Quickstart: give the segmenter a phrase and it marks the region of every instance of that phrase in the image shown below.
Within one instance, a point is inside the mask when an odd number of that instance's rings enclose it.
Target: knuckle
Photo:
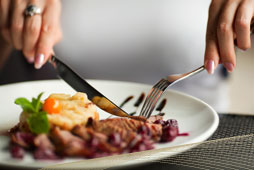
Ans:
[[[218,28],[217,28],[219,33],[223,33],[221,34],[227,33],[231,31],[232,27],[229,23],[225,22],[221,22],[220,24],[219,22]]]
[[[22,23],[18,21],[13,21],[11,25],[11,28],[13,31],[20,32],[23,30],[23,23]]]
[[[42,27],[42,32],[48,34],[52,34],[53,33],[53,29],[54,29],[52,25],[48,24],[44,24]]]
[[[235,24],[237,24],[235,26],[239,29],[245,30],[250,28],[250,23],[247,19],[243,18],[241,19],[237,19]]]
[[[22,1],[24,0],[15,0],[15,3],[18,5],[24,2]]]
[[[33,35],[37,35],[39,33],[40,29],[38,25],[36,23],[32,22],[28,27],[28,31]]]

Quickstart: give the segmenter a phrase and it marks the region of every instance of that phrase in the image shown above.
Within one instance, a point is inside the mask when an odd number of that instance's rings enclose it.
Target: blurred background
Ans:
[[[65,62],[83,77],[87,79],[102,79],[137,82],[153,85],[161,78],[170,74],[183,73],[194,69],[202,65],[204,52],[206,27],[210,0],[180,0],[176,1],[166,0],[110,0],[106,1],[100,0],[74,0],[76,1],[63,0],[62,20],[63,34],[63,39],[55,48],[56,55]],[[234,72],[229,75],[222,66],[216,70],[215,74],[210,76],[205,72],[177,84],[173,89],[195,96],[203,100],[212,106],[219,112],[226,112],[249,114],[254,112],[254,48],[244,52],[237,49],[237,66]],[[55,72],[52,67],[48,64],[39,70],[35,70],[31,64],[26,63],[22,56],[21,52],[13,51],[9,58],[0,72],[0,84],[5,84],[17,82],[33,80],[54,79],[57,77]]]
[[[253,46],[254,42],[253,35],[252,37],[252,47],[250,50],[246,51],[237,50],[237,66],[235,70],[232,74],[230,74],[228,82],[229,84],[230,105],[229,109],[228,107],[229,112],[237,113],[250,114],[254,114],[254,50]]]

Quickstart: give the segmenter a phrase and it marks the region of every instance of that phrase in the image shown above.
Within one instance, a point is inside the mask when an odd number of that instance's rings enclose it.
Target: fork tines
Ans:
[[[149,118],[153,111],[157,102],[161,95],[169,85],[170,84],[168,80],[164,79],[162,79],[157,83],[155,84],[148,94],[148,95],[145,101],[141,110],[140,116],[145,116],[143,117]]]

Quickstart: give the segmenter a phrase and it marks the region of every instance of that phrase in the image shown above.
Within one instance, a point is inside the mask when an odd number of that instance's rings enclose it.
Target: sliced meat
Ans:
[[[113,119],[107,119],[99,121],[93,121],[91,125],[90,126],[97,132],[99,132],[104,134],[108,136],[114,133],[118,133],[120,134],[122,139],[128,143],[130,141],[135,138],[140,127],[145,126],[147,126],[151,133],[151,137],[156,141],[158,141],[160,138],[162,134],[162,127],[160,124],[146,123],[145,122],[127,118],[115,118]]]
[[[55,154],[57,153],[55,153],[54,150],[47,148],[38,147],[33,153],[33,155],[35,159],[46,160],[57,160],[61,158]]]
[[[59,158],[55,153],[55,147],[51,142],[49,138],[46,134],[41,134],[37,136],[36,136],[34,140],[34,145],[36,146],[36,150],[34,151],[33,155],[35,159],[52,160],[59,159]]]
[[[150,117],[147,119],[148,124],[149,123],[153,123],[158,120],[163,120],[163,116],[158,115],[154,115]]]
[[[80,125],[78,125],[74,127],[72,131],[72,133],[80,137],[86,141],[90,141],[93,137],[95,137],[101,141],[107,141],[108,137],[106,135],[95,131],[91,128],[85,128],[87,127]]]
[[[11,136],[11,142],[20,146],[24,148],[29,148],[33,146],[34,142],[34,135],[32,133],[24,132],[15,132],[17,133],[12,133]]]
[[[85,128],[85,127],[81,125],[79,125],[75,126],[72,130],[72,133],[80,137],[86,141],[90,140],[91,138],[91,134],[93,130],[89,129],[90,128]]]
[[[95,132],[93,129],[84,127],[84,126],[79,125],[75,127],[74,128],[72,131],[74,134],[80,137],[86,141],[92,150],[99,150],[103,152],[112,153],[117,153],[121,152],[122,148],[118,146],[110,145],[112,144],[108,143],[108,136],[99,132]],[[122,146],[124,146],[123,144]]]
[[[48,149],[53,150],[55,150],[55,148],[53,144],[52,144],[50,140],[46,134],[41,134],[37,136],[36,136],[34,140],[34,145],[37,147]]]
[[[75,136],[70,132],[65,130],[61,130],[57,127],[52,130],[51,136],[56,147],[56,151],[60,154],[66,156],[86,156],[84,157],[90,156],[90,151],[87,149],[89,149],[86,145],[85,141],[80,138],[80,137]]]
[[[108,121],[104,120],[106,121],[93,121],[91,128],[95,129],[93,130],[95,131],[106,135],[107,136],[108,136],[115,133],[119,133],[121,137],[125,142],[130,143],[128,142],[134,138],[135,138],[136,134],[135,132],[129,129],[126,129],[124,126],[124,124],[120,125],[118,124],[122,124],[118,121],[120,120],[112,119],[107,119]],[[108,120],[113,120],[111,121]]]

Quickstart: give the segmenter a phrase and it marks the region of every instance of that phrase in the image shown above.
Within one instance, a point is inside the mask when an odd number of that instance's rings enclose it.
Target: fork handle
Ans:
[[[205,70],[205,66],[204,65],[188,73],[186,73],[186,77],[185,78],[189,77],[196,74],[201,72],[201,71]]]
[[[204,69],[205,71],[205,67],[204,65],[190,72],[188,72],[184,74],[179,75],[172,77],[174,76],[168,76],[167,79],[170,83],[170,86],[178,82],[194,75],[203,71]]]

